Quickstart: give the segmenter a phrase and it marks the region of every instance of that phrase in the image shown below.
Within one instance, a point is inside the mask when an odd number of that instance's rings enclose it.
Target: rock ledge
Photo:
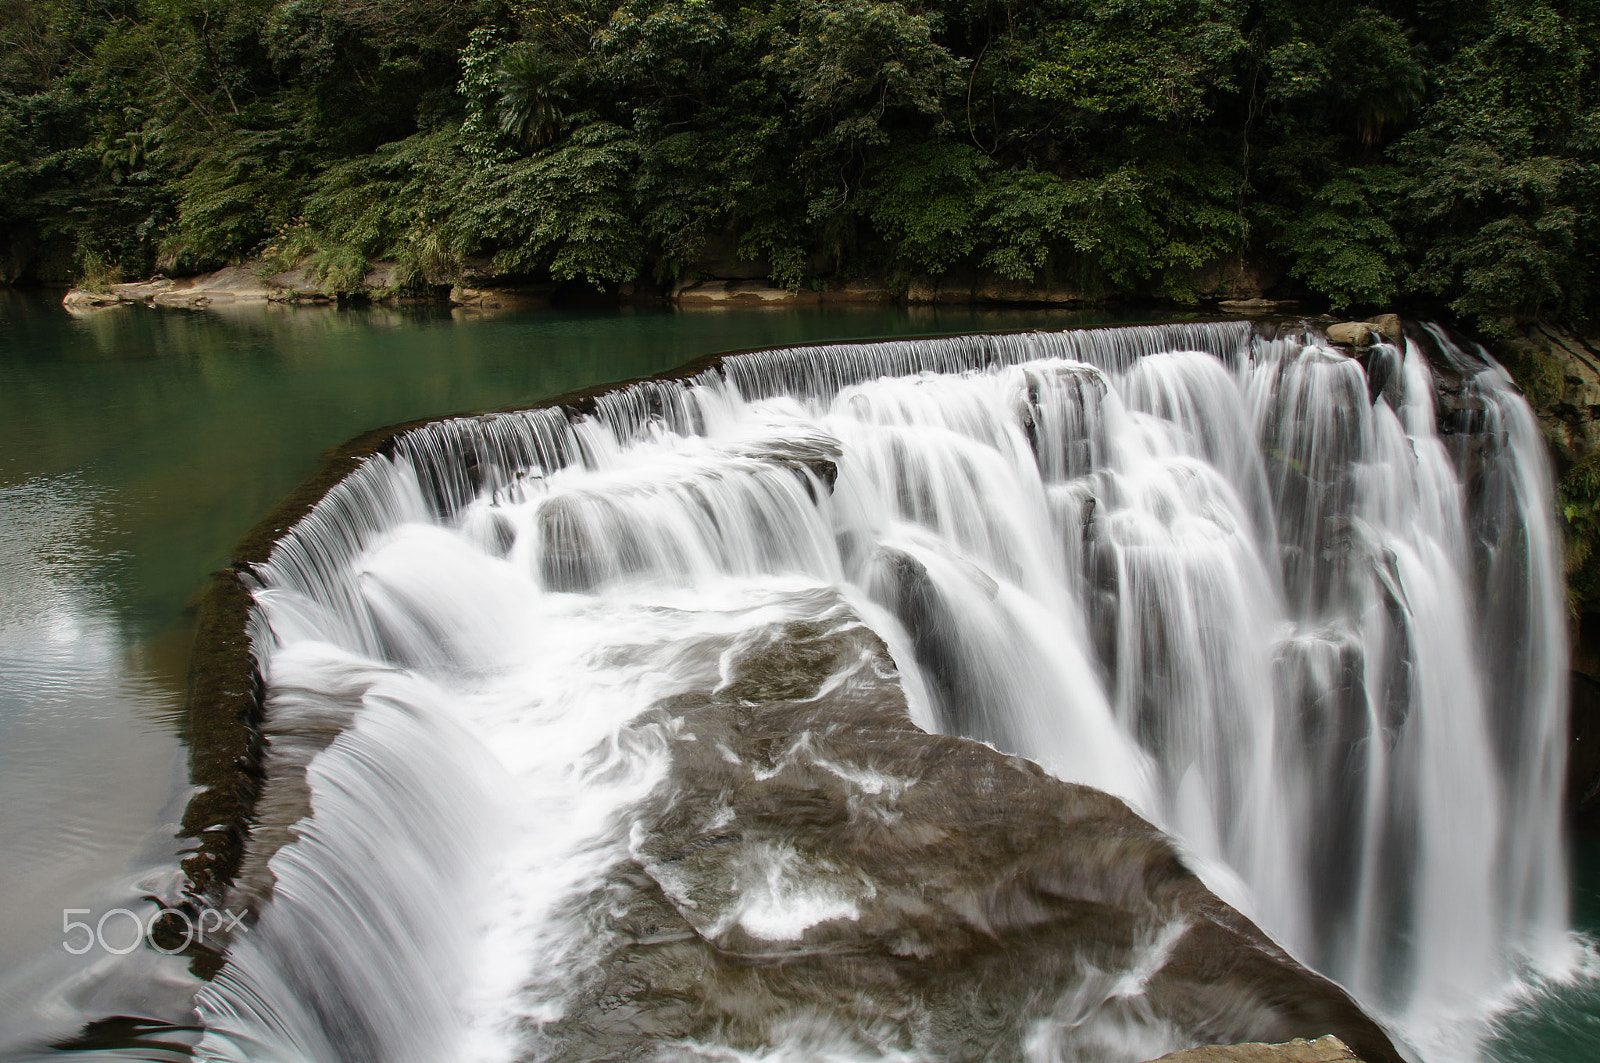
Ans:
[[[1219,1045],[1200,1047],[1163,1055],[1149,1063],[1361,1063],[1360,1058],[1340,1039],[1330,1034],[1314,1040],[1297,1039],[1281,1044],[1251,1043],[1232,1045]]]

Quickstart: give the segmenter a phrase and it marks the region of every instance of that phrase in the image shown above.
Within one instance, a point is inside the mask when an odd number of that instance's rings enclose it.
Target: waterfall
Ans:
[[[252,645],[267,682],[268,767],[282,777],[281,824],[257,826],[248,870],[262,913],[199,999],[206,1059],[573,1059],[554,1032],[610,949],[623,881],[642,867],[700,935],[783,942],[862,912],[873,887],[781,844],[727,872],[736,901],[697,902],[646,840],[641,807],[672,802],[672,744],[702,740],[670,708],[699,692],[741,691],[743,661],[802,632],[868,631],[887,646],[913,720],[925,730],[972,738],[1120,798],[1177,839],[1209,884],[1306,964],[1336,980],[1430,1060],[1470,1058],[1487,1009],[1513,980],[1563,963],[1567,921],[1558,795],[1564,754],[1565,634],[1550,475],[1536,421],[1500,367],[1431,328],[1351,357],[1307,331],[1266,336],[1239,322],[847,345],[733,355],[695,377],[621,387],[580,413],[551,409],[440,421],[413,430],[338,485],[256,571]],[[903,1033],[885,1016],[845,1031],[814,1017],[764,1045],[771,1058],[943,1058],[937,1035]],[[1184,1041],[1137,1007],[1124,1005],[1065,1058],[1141,1060]],[[1159,930],[1097,1000],[1133,1000],[1182,925]],[[822,689],[850,689],[886,667],[848,653],[815,664]],[[671,1048],[682,1056],[747,1059],[748,1049],[712,1036]],[[861,793],[892,796],[911,782],[857,777]],[[1088,1031],[1078,997],[1049,1005]]]

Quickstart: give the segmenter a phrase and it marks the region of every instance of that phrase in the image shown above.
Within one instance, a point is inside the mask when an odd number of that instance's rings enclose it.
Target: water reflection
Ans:
[[[90,920],[116,908],[146,911],[145,896],[169,877],[178,844],[164,821],[173,816],[183,757],[161,717],[177,704],[177,694],[129,665],[126,636],[95,570],[103,563],[94,538],[107,493],[75,473],[0,488],[0,810],[0,893],[7,901],[7,917],[0,924],[0,1013],[14,1018],[5,1024],[9,1037],[31,1038],[73,1023],[87,1006],[149,998],[151,986],[184,982],[182,967],[152,954],[122,958],[98,948],[74,956],[63,947],[63,911],[88,908]]]

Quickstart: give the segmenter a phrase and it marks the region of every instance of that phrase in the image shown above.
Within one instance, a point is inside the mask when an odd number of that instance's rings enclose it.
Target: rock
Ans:
[[[173,290],[180,283],[158,275],[146,281],[118,283],[110,286],[111,290],[126,300],[146,302],[158,295]]]
[[[463,287],[480,289],[494,287],[496,282],[505,279],[505,273],[495,266],[492,256],[484,255],[467,255],[460,260],[459,273],[459,282]]]
[[[1521,355],[1530,355],[1548,362],[1547,372],[1553,386],[1547,394],[1528,394],[1529,399],[1542,414],[1552,411],[1540,407],[1568,406],[1583,409],[1600,404],[1600,350],[1591,342],[1571,332],[1555,327],[1537,326],[1521,344],[1506,344]]]
[[[1089,304],[1093,299],[1082,291],[1064,283],[1037,284],[956,269],[937,277],[919,276],[911,280],[901,292],[896,293],[884,278],[876,276],[851,280],[836,288],[821,293],[822,302],[886,302],[899,300],[912,305],[990,303],[1009,305],[1037,305],[1076,306]]]
[[[364,276],[361,283],[362,288],[370,292],[385,291],[395,288],[399,271],[398,263],[385,261],[371,263],[368,271]]]
[[[1185,1050],[1162,1056],[1149,1063],[1363,1063],[1340,1039],[1332,1035],[1327,1035],[1312,1041],[1298,1039],[1282,1044],[1253,1043],[1222,1046],[1209,1046]]]
[[[808,290],[793,291],[764,280],[703,280],[688,283],[674,291],[673,299],[683,308],[702,308],[770,306],[788,307],[819,304],[821,299],[817,292]]]
[[[98,292],[85,289],[72,289],[63,297],[63,306],[72,310],[104,309],[123,304],[128,301],[114,292]]]
[[[1336,323],[1326,327],[1325,333],[1330,343],[1343,346],[1370,346],[1381,333],[1376,324],[1364,321]]]
[[[1213,260],[1193,272],[1191,282],[1195,294],[1202,299],[1220,299],[1230,302],[1274,301],[1263,299],[1264,294],[1274,288],[1282,279],[1281,270],[1266,262],[1244,260],[1240,255],[1228,255]]]
[[[782,437],[752,441],[738,450],[759,461],[777,464],[808,475],[826,491],[831,491],[838,478],[838,462],[842,453],[842,443],[835,437],[816,432],[787,433]]]
[[[1081,290],[1060,282],[1052,282],[1045,284],[1034,284],[997,277],[990,277],[972,291],[973,301],[1006,304],[1038,304],[1056,306],[1080,306],[1092,303],[1093,298]]]
[[[1246,314],[1277,313],[1288,310],[1297,304],[1292,300],[1275,300],[1263,298],[1251,298],[1249,299],[1231,299],[1223,300],[1218,304],[1220,309],[1227,313]]]
[[[902,296],[904,302],[911,305],[967,305],[975,300],[975,293],[985,282],[981,275],[957,268],[935,277],[920,276],[909,282]]]
[[[124,282],[112,283],[103,291],[93,291],[85,289],[73,289],[63,298],[63,305],[69,309],[94,309],[134,303],[148,303],[157,296],[166,294],[178,287],[178,283],[164,277],[158,277],[142,282]]]
[[[893,301],[895,296],[882,277],[863,277],[849,280],[839,287],[825,290],[818,294],[823,303],[885,303]]]
[[[1076,1058],[1133,1029],[1169,1046],[1316,1037],[1331,1031],[1359,1048],[1370,1063],[1401,1063],[1389,1039],[1338,987],[1298,965],[1245,918],[1207,890],[1165,837],[1109,794],[1055,780],[1034,764],[974,741],[923,732],[911,722],[891,657],[877,638],[838,602],[817,620],[774,625],[704,647],[708,660],[722,659],[717,687],[675,695],[635,722],[632,740],[660,745],[670,758],[669,777],[640,808],[624,857],[597,888],[575,899],[567,918],[592,930],[593,963],[573,986],[561,1016],[540,1030],[552,1061],[660,1059],[662,1044],[700,1042],[765,1053],[792,1035],[878,1045],[958,1063],[1026,1057]],[[1142,979],[1130,992],[1126,973],[1136,968]]]
[[[396,262],[372,262],[359,287],[351,292],[336,291],[310,278],[307,259],[288,270],[268,275],[262,263],[253,261],[188,278],[172,279],[156,277],[146,281],[110,284],[107,292],[92,292],[76,289],[68,293],[62,304],[71,309],[87,309],[131,303],[190,309],[237,303],[330,302],[344,295],[392,294],[399,273]]]
[[[285,300],[290,293],[281,286],[261,277],[258,264],[246,263],[195,277],[185,282],[173,282],[171,286],[154,294],[150,299],[155,305],[196,307],[225,302],[262,302]]]
[[[289,270],[271,275],[261,282],[265,293],[262,297],[271,300],[324,302],[333,300],[337,295],[336,291],[325,286],[323,282],[310,279],[308,266],[303,263]],[[252,291],[241,283],[241,290]]]
[[[683,308],[713,308],[731,306],[812,306],[824,304],[885,303],[895,300],[895,294],[882,277],[868,276],[849,279],[836,287],[819,290],[791,290],[764,279],[714,278],[689,281],[682,284],[673,292],[672,298]]]
[[[592,524],[602,522],[607,515],[602,508],[606,503],[580,497],[557,496],[539,510],[540,576],[544,589],[557,592],[582,592],[594,589],[604,574],[600,556],[593,547]]]
[[[511,287],[481,288],[458,286],[450,289],[449,302],[454,307],[471,311],[488,311],[513,310],[547,306],[555,289],[555,284],[538,285],[522,285]]]
[[[1403,340],[1403,328],[1401,319],[1398,314],[1390,313],[1374,316],[1371,320],[1371,324],[1388,342],[1398,344]]]

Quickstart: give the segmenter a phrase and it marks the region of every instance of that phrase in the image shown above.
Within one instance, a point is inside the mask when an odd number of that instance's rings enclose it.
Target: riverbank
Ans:
[[[1025,283],[978,271],[952,270],[937,276],[891,276],[882,272],[830,278],[810,286],[785,286],[772,280],[764,263],[726,258],[706,261],[676,281],[667,284],[625,283],[608,288],[530,280],[497,273],[487,260],[464,263],[454,283],[411,288],[403,284],[397,262],[372,262],[358,281],[334,284],[306,258],[286,270],[259,259],[207,273],[71,288],[62,300],[69,312],[88,312],[128,304],[193,310],[242,303],[321,304],[349,302],[385,305],[444,305],[470,311],[523,310],[566,303],[666,304],[685,309],[766,308],[796,309],[832,306],[890,305],[1094,308],[1128,303],[1176,309],[1213,309],[1228,313],[1286,312],[1298,306],[1294,299],[1268,298],[1282,275],[1269,265],[1218,260],[1193,272],[1194,298],[1178,301],[1158,289],[1124,292],[1090,288],[1058,280]]]

